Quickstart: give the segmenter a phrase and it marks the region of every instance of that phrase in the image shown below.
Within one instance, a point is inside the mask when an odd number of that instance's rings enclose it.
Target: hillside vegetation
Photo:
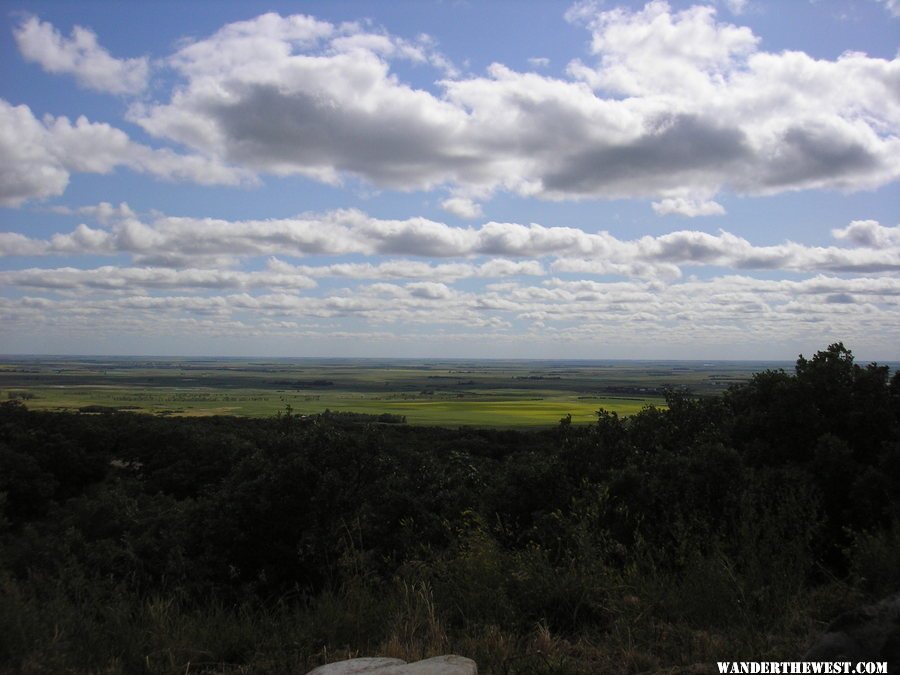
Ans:
[[[900,589],[900,375],[874,364],[860,367],[841,343],[797,363],[794,372],[765,371],[715,397],[669,392],[665,408],[648,407],[626,419],[602,410],[590,426],[563,420],[552,430],[529,431],[415,427],[364,415],[333,413],[312,416],[169,418],[123,412],[87,414],[36,412],[17,400],[0,404],[0,669],[6,672],[295,673],[346,656],[378,654],[413,659],[452,651],[475,659],[485,673],[671,672],[720,660],[796,658],[824,624],[846,608]]]

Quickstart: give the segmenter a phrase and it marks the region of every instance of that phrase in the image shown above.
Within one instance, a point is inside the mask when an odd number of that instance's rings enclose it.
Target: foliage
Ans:
[[[900,379],[878,365],[860,367],[840,343],[808,359],[799,358],[794,374],[769,370],[715,398],[668,391],[665,409],[649,407],[628,418],[600,410],[596,423],[582,428],[565,418],[556,429],[540,431],[417,428],[393,419],[338,413],[299,417],[290,410],[266,421],[225,417],[165,419],[129,413],[87,414],[32,412],[17,400],[0,403],[0,659],[9,672],[297,672],[326,660],[373,652],[413,659],[453,650],[474,657],[486,672],[586,672],[672,668],[722,659],[795,657],[820,622],[864,596],[876,597],[899,588],[900,473]]]

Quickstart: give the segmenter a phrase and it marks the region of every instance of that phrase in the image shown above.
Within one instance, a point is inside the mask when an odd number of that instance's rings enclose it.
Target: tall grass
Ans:
[[[553,570],[542,555],[510,556],[484,542],[476,555],[470,550],[434,566],[410,568],[390,582],[377,582],[364,576],[346,578],[340,587],[306,599],[286,597],[265,602],[249,599],[229,606],[215,600],[189,602],[176,593],[145,596],[94,587],[91,591],[41,587],[42,580],[3,580],[0,603],[0,673],[302,673],[318,664],[355,656],[384,655],[411,661],[446,653],[459,653],[475,659],[483,673],[540,673],[651,672],[691,667],[701,672],[716,660],[745,658],[778,660],[797,657],[828,618],[865,597],[850,585],[834,580],[812,587],[796,587],[774,605],[754,597],[755,569],[721,551],[689,559],[681,570],[668,570],[644,560],[617,570],[607,569],[600,589],[589,586],[598,579],[595,569],[582,578],[578,566]],[[857,569],[886,569],[894,551],[872,536],[861,545]],[[560,608],[575,609],[587,602],[592,611],[570,626],[561,620]],[[548,576],[525,591],[528,581],[537,582],[536,569]],[[492,593],[479,594],[500,579]]]

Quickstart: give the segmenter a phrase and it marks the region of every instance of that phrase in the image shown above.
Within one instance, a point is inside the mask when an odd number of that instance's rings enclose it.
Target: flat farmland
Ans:
[[[493,427],[551,426],[570,413],[574,423],[591,422],[600,408],[625,416],[649,405],[663,406],[665,389],[686,389],[698,395],[714,395],[766,368],[788,367],[785,363],[741,362],[627,361],[493,361],[334,359],[235,359],[88,357],[0,357],[0,398],[22,400],[30,409],[95,411],[113,409],[177,416],[226,415],[269,417],[290,408],[297,415],[330,411],[401,415],[411,424],[455,426],[462,425]]]

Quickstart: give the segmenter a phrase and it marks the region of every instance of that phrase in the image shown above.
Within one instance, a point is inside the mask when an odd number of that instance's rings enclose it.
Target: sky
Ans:
[[[0,31],[0,353],[21,354],[640,359],[792,359],[842,340],[860,359],[900,361],[900,0],[574,2],[430,0],[383,2],[22,2],[3,0]]]

